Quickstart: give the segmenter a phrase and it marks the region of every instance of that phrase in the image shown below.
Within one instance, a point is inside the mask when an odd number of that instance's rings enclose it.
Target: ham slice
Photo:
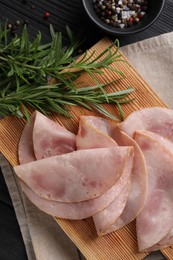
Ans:
[[[25,183],[21,181],[20,183],[23,191],[27,197],[31,200],[33,204],[46,213],[59,218],[72,219],[82,219],[90,217],[94,215],[98,212],[102,210],[106,207],[111,203],[115,196],[115,191],[114,193],[115,188],[113,187],[109,190],[99,197],[90,200],[78,202],[71,203],[67,203],[48,200],[43,198],[39,196],[30,189]],[[126,192],[124,187],[124,192],[128,193],[128,189],[129,185],[127,185]],[[116,191],[117,193],[118,194],[122,194],[117,192],[119,189],[116,184]]]
[[[99,211],[108,206],[119,194],[122,189],[125,185],[129,176],[129,174],[126,170],[124,175],[123,174],[113,187],[107,191],[101,196],[94,199],[89,200],[80,202],[78,203],[62,203],[60,202],[47,200],[35,194],[24,182],[20,181],[20,183],[24,192],[31,201],[39,208],[47,213],[61,218],[74,219],[80,219],[85,218],[91,216],[95,214]],[[35,112],[31,117],[32,126],[32,130],[31,128],[29,132],[31,135],[31,141],[32,139],[33,126],[35,119]],[[24,160],[28,157],[23,157],[23,159],[22,163],[27,163],[27,159],[26,161]],[[25,128],[26,130],[31,124],[27,124]],[[33,142],[31,142],[31,147],[32,149],[33,147]],[[133,157],[133,153],[131,153],[131,157]],[[27,137],[22,140],[27,140]],[[112,140],[115,145],[117,144]],[[25,132],[24,130],[23,133]]]
[[[30,117],[30,122],[25,125],[23,132],[20,139],[18,151],[19,151],[19,160],[20,164],[30,162],[37,159],[37,160],[48,157],[52,156],[71,152],[76,149],[76,136],[60,125],[52,120],[51,120],[36,110]]]
[[[102,195],[116,183],[122,175],[125,165],[125,163],[131,153],[132,149],[131,147],[112,147],[108,148],[102,148],[83,150],[76,151],[62,155],[55,156],[13,167],[18,177],[24,181],[32,190],[40,196],[47,199],[63,202],[78,202],[95,198]]]
[[[173,143],[166,139],[156,134],[149,131],[144,130],[142,131],[137,131],[135,135],[135,139],[139,145],[144,155],[148,171],[149,184],[148,195],[145,207],[144,208],[137,218],[137,234],[139,250],[142,251],[148,251],[151,247],[155,245],[164,238],[173,227],[173,188]]]
[[[76,139],[77,141],[77,148],[84,149],[95,147],[99,147],[104,146],[102,147],[116,146],[117,144],[113,138],[111,138],[113,130],[115,130],[115,126],[110,123],[109,121],[98,117],[90,116],[83,116],[80,118],[79,129]],[[110,232],[110,228],[121,214],[126,204],[129,193],[130,187],[129,182],[127,185],[127,181],[131,173],[133,162],[133,157],[131,156],[128,161],[123,173],[119,181],[122,182],[121,178],[126,180],[122,186],[121,184],[121,189],[119,195],[116,195],[112,203],[107,207],[93,216],[93,218],[97,231],[98,235],[103,235]],[[142,189],[143,194],[137,191],[135,194],[140,195],[142,194],[142,198],[144,198],[146,194],[146,190]],[[137,202],[137,206],[141,203],[142,205],[138,206],[138,211],[143,205],[143,201],[139,196],[139,204]],[[140,180],[145,181],[146,175]],[[143,183],[142,186],[145,187],[145,183]],[[142,183],[140,182],[139,186]],[[141,167],[142,169],[143,163]]]
[[[149,108],[145,108],[140,110],[138,110],[129,115],[126,120],[122,122],[119,126],[122,131],[126,133],[131,137],[133,137],[136,130],[147,130],[158,134],[169,139],[169,140],[173,141],[173,110],[171,109],[164,108],[160,107],[153,107]]]
[[[112,126],[112,129],[110,133],[112,137],[118,144],[118,145],[125,146],[130,146],[134,148],[134,158],[132,170],[131,175],[131,185],[127,202],[123,211],[121,215],[110,229],[110,232],[117,230],[124,226],[128,224],[136,218],[142,210],[143,209],[146,202],[148,189],[148,178],[146,166],[144,157],[140,148],[136,142],[134,140],[124,133],[117,127]]]
[[[131,138],[120,130],[116,125],[111,123],[107,120],[98,117],[90,116],[82,116],[80,120],[80,126],[79,131],[76,138],[77,142],[77,148],[85,149],[89,147],[95,146],[99,146],[103,145],[108,146],[110,145],[129,146],[134,148],[134,157],[133,166],[131,174],[131,183],[129,195],[126,201],[125,209],[122,206],[123,211],[121,215],[116,215],[116,211],[114,214],[118,217],[114,218],[117,220],[111,222],[111,218],[109,224],[110,228],[107,233],[117,230],[126,225],[135,219],[137,215],[141,212],[144,206],[146,201],[148,184],[148,179],[146,167],[144,157],[138,144]],[[109,220],[108,214],[104,214],[105,210],[97,214],[97,220],[94,216],[94,221],[97,228],[99,234],[103,233],[107,228],[101,228],[102,224],[100,220],[102,219],[102,222],[108,222]],[[108,210],[113,213],[111,206]],[[129,176],[131,169],[129,166]],[[104,216],[106,216],[106,220],[104,220]],[[117,204],[116,200],[114,203]],[[98,225],[97,223],[98,219]]]
[[[37,160],[45,158],[56,155],[68,153],[74,151],[76,148],[76,136],[72,133],[67,130],[67,129],[56,122],[52,120],[51,120],[42,114],[37,111],[35,117],[35,121],[33,131],[33,142],[35,155]]]
[[[81,149],[99,148],[102,147],[109,147],[116,146],[117,144],[109,135],[109,129],[110,125],[108,121],[100,117],[90,116],[81,116],[80,119],[79,124],[79,128],[76,139],[76,145],[78,150]]]
[[[91,200],[79,202],[80,203],[64,203],[53,201],[47,200],[35,194],[24,182],[20,181],[20,184],[25,194],[32,202],[36,206],[41,210],[47,213],[48,214],[61,218],[72,219],[81,219],[86,218],[92,216],[106,207],[118,196],[122,189],[126,184],[129,177],[130,172],[128,171],[123,171],[123,173],[119,180],[118,180],[112,188],[107,191],[101,196]],[[28,163],[24,159],[29,157],[24,157],[23,158],[23,163]],[[133,151],[132,151],[130,156],[133,158]]]
[[[148,251],[155,251],[171,246],[173,243],[173,228],[172,228],[165,237],[161,239],[158,243],[148,249]]]
[[[122,189],[125,185],[129,176],[130,166],[126,162],[126,166],[127,170],[125,170],[120,178],[113,187],[104,193],[104,194],[97,198],[77,203],[63,203],[55,201],[45,200],[47,199],[42,198],[33,192],[24,182],[20,181],[21,186],[25,194],[32,202],[34,204],[41,210],[47,213],[48,214],[61,218],[72,219],[81,219],[89,217],[94,215],[98,212],[102,210],[110,204],[120,193]],[[130,158],[133,159],[133,152],[131,152]]]
[[[107,234],[115,230],[111,230],[111,228],[114,223],[121,214],[126,204],[127,199],[129,194],[130,186],[130,179],[125,186],[121,191],[117,197],[113,200],[113,202],[104,209],[94,215],[93,218],[96,229],[99,236]],[[129,163],[128,164],[128,170],[132,171],[131,170]]]
[[[33,140],[32,136],[34,123],[35,117],[34,113],[30,118],[30,123],[27,123],[24,128],[19,142],[18,151],[19,163],[22,164],[30,162],[37,160],[36,159],[34,152],[33,145]]]

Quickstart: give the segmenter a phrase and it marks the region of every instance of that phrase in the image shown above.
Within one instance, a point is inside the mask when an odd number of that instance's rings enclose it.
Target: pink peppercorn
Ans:
[[[51,13],[50,15],[50,12],[46,11],[44,14],[44,18],[46,18],[46,19],[50,17]]]
[[[130,23],[133,23],[134,22],[134,18],[132,17],[130,17],[129,20]]]

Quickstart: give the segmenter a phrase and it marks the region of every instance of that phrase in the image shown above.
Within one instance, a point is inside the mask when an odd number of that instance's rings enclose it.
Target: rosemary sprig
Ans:
[[[133,90],[131,88],[121,91],[107,93],[105,88],[109,84],[100,84],[96,79],[95,75],[104,73],[100,68],[107,68],[123,76],[121,72],[111,67],[111,63],[122,60],[118,52],[119,44],[117,40],[110,46],[104,50],[101,54],[94,58],[94,50],[89,56],[86,51],[80,59],[76,59],[74,56],[75,49],[79,46],[80,42],[67,26],[67,31],[70,41],[69,46],[63,48],[62,37],[62,33],[54,31],[52,26],[50,26],[51,42],[47,44],[41,44],[41,33],[39,32],[33,42],[30,42],[27,28],[25,25],[21,36],[16,36],[9,40],[8,32],[5,27],[0,26],[0,112],[0,116],[13,115],[20,117],[24,116],[28,118],[28,112],[27,107],[29,106],[40,111],[46,115],[52,112],[59,113],[65,116],[71,116],[68,110],[70,105],[79,105],[91,110],[95,109],[106,116],[116,120],[118,119],[109,113],[102,105],[103,103],[116,104],[123,119],[123,113],[121,107],[121,103],[127,103],[133,99],[125,99]],[[84,71],[92,77],[97,84],[95,86],[78,88],[76,80]],[[52,85],[47,83],[50,78],[56,79],[56,84]]]
[[[79,88],[78,90],[75,90],[68,88],[64,91],[64,87],[60,84],[56,84],[52,85],[34,87],[30,87],[30,89],[26,86],[21,87],[16,91],[10,93],[4,97],[0,97],[0,115],[4,116],[10,113],[19,116],[23,116],[21,109],[22,105],[25,109],[27,105],[36,109],[40,111],[45,114],[47,114],[51,112],[55,112],[63,115],[68,117],[72,117],[71,116],[66,106],[74,106],[79,105],[91,111],[95,109],[104,115],[110,117],[111,119],[118,120],[118,118],[112,115],[105,109],[99,105],[107,103],[105,96],[99,88],[105,88],[108,84],[103,84],[90,87]],[[122,101],[127,103],[133,100],[131,99],[123,99],[134,90],[130,88],[126,90],[109,93],[108,92],[107,96],[109,103],[119,105],[119,109]]]

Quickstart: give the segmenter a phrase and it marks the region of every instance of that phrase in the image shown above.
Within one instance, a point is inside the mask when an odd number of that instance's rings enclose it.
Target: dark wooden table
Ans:
[[[20,34],[23,24],[27,23],[31,39],[36,35],[38,31],[41,31],[43,36],[42,41],[46,42],[50,40],[49,31],[49,24],[53,24],[55,31],[61,31],[63,34],[64,45],[68,44],[68,41],[65,28],[67,24],[76,34],[80,32],[86,40],[83,46],[84,49],[91,47],[91,46],[105,35],[96,28],[87,18],[82,7],[81,0],[35,0],[31,1],[23,0],[0,0],[0,21],[3,22],[8,18],[8,23],[15,25],[16,21],[20,21],[20,26],[15,28],[13,31]],[[12,203],[5,182],[0,171],[0,260],[23,260],[27,259],[25,249],[18,224],[15,215]],[[147,30],[135,35],[119,38],[121,46],[129,44],[168,32],[173,31],[173,0],[166,0],[166,2],[162,13],[158,20],[149,28]],[[49,19],[44,17],[45,11],[50,13]]]

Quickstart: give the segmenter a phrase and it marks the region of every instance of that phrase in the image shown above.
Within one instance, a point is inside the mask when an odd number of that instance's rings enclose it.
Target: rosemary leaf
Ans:
[[[119,121],[119,119],[115,116],[109,113],[107,110],[100,106],[96,104],[92,104],[92,107],[94,107],[96,111],[97,111],[103,115],[110,118],[111,119],[117,121]]]

